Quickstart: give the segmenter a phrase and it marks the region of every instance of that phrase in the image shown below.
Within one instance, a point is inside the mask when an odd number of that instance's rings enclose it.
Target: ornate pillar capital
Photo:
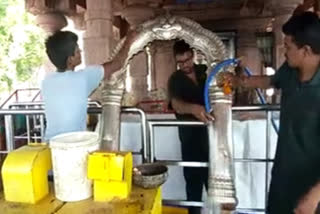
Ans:
[[[51,1],[45,0],[25,0],[25,6],[27,11],[36,15],[48,12],[55,11],[60,11],[67,14],[75,14],[76,12],[76,1],[70,0],[62,0],[64,1],[58,0],[49,0]]]
[[[112,0],[97,0],[93,1],[91,0],[87,0],[87,9],[85,14],[85,18],[86,30],[84,36],[84,48],[85,60],[86,64],[100,64],[105,62],[108,58],[113,47],[113,38],[112,7]]]
[[[67,26],[67,20],[63,13],[57,12],[49,12],[47,13],[37,15],[36,20],[37,25],[43,29],[47,34],[51,34],[62,29],[63,27]]]
[[[86,23],[84,17],[84,13],[78,13],[76,14],[71,16],[68,18],[72,19],[76,29],[79,30],[86,30]]]
[[[134,27],[150,19],[154,18],[156,14],[154,9],[150,7],[143,5],[131,5],[131,6],[124,8],[121,13],[121,16],[126,19],[129,24]]]
[[[276,16],[283,15],[288,15],[288,14],[292,15],[294,11],[297,7],[298,5],[303,3],[303,0],[289,0],[291,1],[285,0],[272,0],[265,4],[268,4],[268,7],[271,7],[274,15]]]

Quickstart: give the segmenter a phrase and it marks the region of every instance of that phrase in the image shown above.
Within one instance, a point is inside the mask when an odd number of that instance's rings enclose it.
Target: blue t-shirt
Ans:
[[[49,140],[56,135],[68,132],[78,131],[82,131],[86,130],[87,103],[88,97],[99,85],[104,76],[104,68],[100,65],[95,65],[93,66],[89,66],[82,70],[76,71],[55,72],[49,75],[42,81],[41,88],[42,99],[43,99],[45,106],[45,112],[47,123],[45,138],[45,140]]]

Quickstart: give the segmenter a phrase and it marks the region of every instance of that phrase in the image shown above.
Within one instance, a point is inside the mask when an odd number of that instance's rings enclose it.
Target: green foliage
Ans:
[[[13,89],[13,87],[18,87],[19,83],[29,81],[34,73],[44,61],[44,40],[45,36],[41,29],[35,25],[35,17],[25,11],[24,2],[23,0],[0,0],[0,75],[0,91],[9,91]]]

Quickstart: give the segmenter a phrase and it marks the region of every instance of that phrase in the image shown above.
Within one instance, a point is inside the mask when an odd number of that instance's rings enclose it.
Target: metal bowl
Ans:
[[[155,188],[159,187],[161,185],[167,180],[168,176],[168,170],[167,166],[155,163],[150,164],[149,162],[149,164],[145,164],[139,165],[133,168],[133,181],[135,185],[148,189]]]

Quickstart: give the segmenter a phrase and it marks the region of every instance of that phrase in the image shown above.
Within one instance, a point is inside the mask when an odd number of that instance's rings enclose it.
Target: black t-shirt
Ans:
[[[168,83],[169,99],[174,98],[179,99],[185,102],[202,105],[204,105],[204,88],[207,76],[206,73],[207,67],[204,65],[194,65],[196,77],[198,84],[195,83],[181,71],[179,70],[173,73],[169,79]],[[195,119],[192,115],[188,115],[184,114],[184,115],[176,113],[176,118],[182,120]]]
[[[172,74],[168,82],[168,89],[170,98],[174,98],[179,99],[185,102],[202,105],[204,105],[204,88],[206,80],[206,71],[207,67],[204,65],[195,65],[196,77],[198,84],[195,83],[181,71],[177,71]],[[203,126],[198,126],[194,127],[190,126],[178,126],[179,133],[179,137],[181,142],[182,159],[186,161],[201,161],[208,162],[208,138],[207,127]],[[190,114],[179,114],[175,113],[178,120],[196,120],[196,118]]]
[[[276,87],[282,89],[281,105],[280,128],[276,153],[275,160],[272,172],[272,179],[270,189],[268,206],[270,213],[292,213],[298,202],[309,190],[315,184],[320,181],[320,69],[309,82],[300,83],[297,70],[289,67],[286,62],[272,78],[272,84]]]

